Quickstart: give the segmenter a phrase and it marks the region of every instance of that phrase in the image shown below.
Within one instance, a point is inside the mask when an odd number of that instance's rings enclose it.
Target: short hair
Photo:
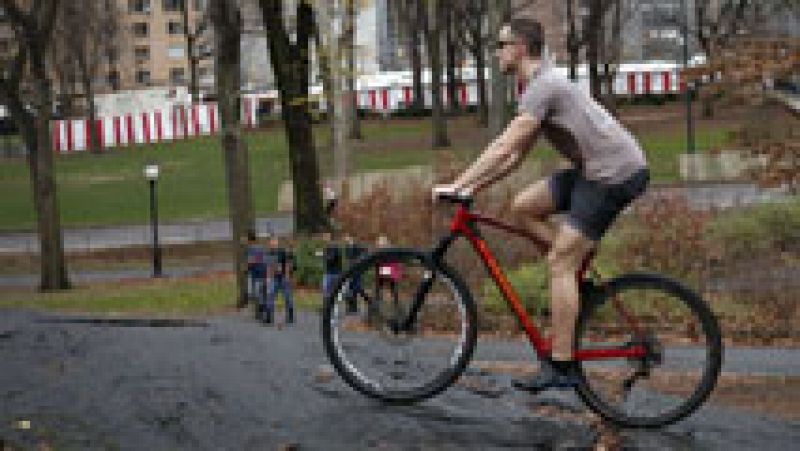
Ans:
[[[511,19],[506,22],[509,26],[513,34],[523,40],[527,46],[530,54],[534,57],[541,57],[544,44],[544,33],[541,25],[537,20],[530,18],[520,17]]]
[[[256,234],[255,230],[251,229],[248,229],[247,233],[247,237],[248,241],[255,241],[257,237]]]

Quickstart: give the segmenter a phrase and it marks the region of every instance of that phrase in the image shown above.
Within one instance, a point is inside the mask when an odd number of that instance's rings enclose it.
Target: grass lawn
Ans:
[[[163,169],[158,183],[160,219],[165,222],[198,219],[221,218],[227,215],[223,162],[218,137],[204,137],[185,141],[111,149],[102,155],[76,154],[56,158],[56,170],[62,226],[81,226],[147,223],[149,213],[147,185],[142,174],[143,165],[156,161]],[[432,163],[440,151],[430,149],[431,126],[429,119],[418,120],[366,121],[363,127],[364,141],[353,144],[353,168],[358,172],[398,168]],[[288,153],[281,125],[271,129],[245,134],[249,150],[252,189],[256,213],[261,216],[273,213],[277,210],[277,194],[280,184],[290,178]],[[0,230],[32,230],[36,226],[27,164],[21,159],[0,160],[0,213]],[[639,137],[647,151],[656,181],[676,180],[678,173],[678,154],[684,152],[684,138],[681,129],[653,127],[652,131],[639,132]],[[485,141],[484,131],[475,125],[473,116],[450,121],[449,129],[455,157],[466,161],[473,157]],[[729,129],[698,127],[698,149],[714,148],[723,142]],[[327,126],[316,126],[318,147],[322,150],[327,139]],[[532,152],[534,159],[552,160],[556,157],[553,151]],[[320,150],[321,168],[330,167],[331,156]]]
[[[5,291],[0,294],[0,308],[25,308],[29,309],[109,314],[115,313],[173,315],[202,315],[235,311],[234,302],[235,282],[231,273],[181,279],[138,280],[81,286],[67,291],[42,293],[30,291]],[[320,293],[312,290],[295,290],[294,297],[296,308],[300,310],[316,310],[321,304]],[[278,299],[278,307],[283,308],[282,300]]]

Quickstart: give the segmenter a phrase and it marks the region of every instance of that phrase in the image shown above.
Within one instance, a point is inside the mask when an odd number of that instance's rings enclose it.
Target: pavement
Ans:
[[[294,327],[266,327],[251,320],[246,312],[229,316],[181,320],[101,320],[6,309],[0,316],[0,445],[17,449],[283,449],[322,450],[385,449],[489,450],[500,449],[591,449],[606,433],[569,412],[580,413],[582,406],[570,392],[533,396],[506,388],[489,394],[459,383],[435,398],[412,406],[392,407],[362,397],[331,372],[322,347],[318,314],[302,313]],[[781,450],[794,448],[800,439],[800,424],[708,403],[692,416],[676,425],[654,431],[623,431],[615,434],[624,449],[658,449]],[[754,370],[793,375],[800,374],[798,350],[728,350],[724,371]],[[530,354],[519,342],[480,340],[475,359],[530,361]],[[508,387],[509,378],[498,375],[488,382],[495,386]]]

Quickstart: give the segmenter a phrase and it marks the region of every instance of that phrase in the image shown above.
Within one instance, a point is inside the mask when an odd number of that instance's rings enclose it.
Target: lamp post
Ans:
[[[157,207],[156,184],[159,174],[159,166],[156,164],[147,164],[144,169],[144,175],[149,184],[150,200],[150,212],[153,243],[153,277],[157,278],[162,276],[161,254],[161,250],[159,246],[158,231],[158,216]]]

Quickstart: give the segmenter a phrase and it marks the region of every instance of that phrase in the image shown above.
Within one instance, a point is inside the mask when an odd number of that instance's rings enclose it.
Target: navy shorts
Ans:
[[[554,173],[549,180],[549,184],[555,207],[558,212],[566,212],[568,222],[587,237],[594,241],[599,241],[622,210],[632,201],[644,192],[649,182],[649,170],[645,168],[638,171],[622,183],[616,184],[606,184],[599,182],[585,179],[578,169],[568,169]]]

